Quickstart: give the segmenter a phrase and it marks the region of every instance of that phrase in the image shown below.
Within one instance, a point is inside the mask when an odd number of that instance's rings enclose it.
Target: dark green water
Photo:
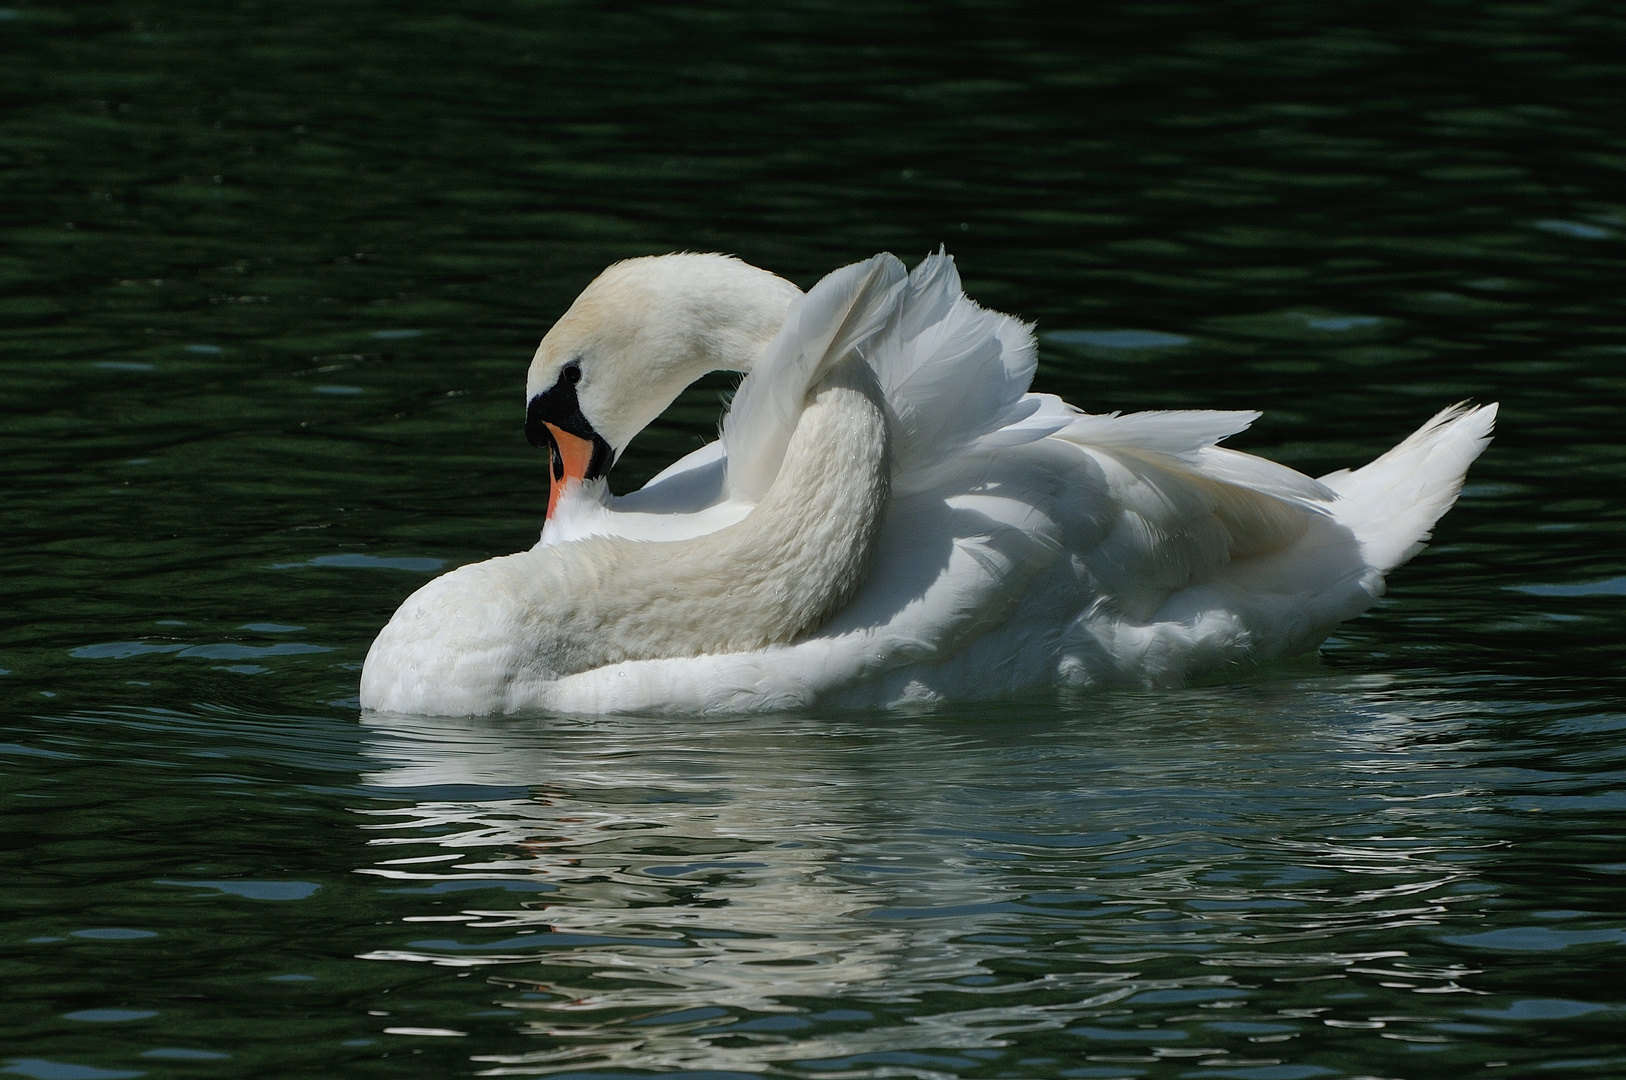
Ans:
[[[1626,1076],[1626,712],[1622,708],[1626,358],[1626,15],[1608,3],[784,3],[769,6],[582,2],[85,3],[0,10],[0,701],[0,1074],[55,1080],[205,1076],[1222,1077]],[[1366,460],[1452,400],[1501,400],[1502,429],[1430,549],[1393,577],[1389,597],[1308,663],[1232,685],[1172,693],[1054,697],[920,714],[792,715],[700,723],[640,718],[404,722],[359,716],[354,683],[368,642],[399,600],[436,570],[531,544],[546,500],[541,458],[522,439],[522,375],[537,338],[595,271],[618,257],[680,249],[732,251],[801,282],[884,248],[912,259],[946,241],[979,300],[1040,323],[1043,388],[1089,408],[1262,407],[1268,415],[1235,443],[1316,472]],[[616,483],[629,488],[714,431],[719,383],[694,390],[629,452]]]

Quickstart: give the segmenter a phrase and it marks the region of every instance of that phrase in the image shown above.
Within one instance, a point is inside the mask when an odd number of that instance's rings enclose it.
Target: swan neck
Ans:
[[[681,541],[645,542],[600,536],[541,550],[562,559],[559,572],[576,586],[563,588],[557,574],[542,575],[536,582],[548,595],[536,597],[537,630],[557,641],[551,666],[561,675],[622,661],[750,651],[791,642],[819,629],[850,600],[865,577],[889,496],[890,441],[883,395],[869,366],[857,358],[834,371],[814,389],[789,444],[779,472],[763,499],[739,522],[703,536]]]

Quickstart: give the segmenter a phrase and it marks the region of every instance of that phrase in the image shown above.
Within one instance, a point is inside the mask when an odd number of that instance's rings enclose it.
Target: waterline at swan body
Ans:
[[[1317,479],[1217,444],[1258,414],[1202,411],[1088,415],[1051,396],[1027,393],[1036,355],[1028,327],[965,299],[951,258],[932,255],[911,272],[886,254],[831,273],[804,296],[782,279],[722,255],[670,255],[618,263],[594,282],[541,342],[527,380],[527,434],[548,453],[552,486],[542,539],[531,550],[458,568],[412,594],[375,640],[361,675],[361,703],[369,709],[450,715],[523,711],[755,711],[827,703],[863,706],[1000,695],[1050,684],[1175,686],[1198,674],[1312,651],[1338,622],[1361,613],[1382,593],[1385,573],[1414,555],[1459,491],[1467,468],[1488,442],[1496,406],[1447,409],[1374,463]],[[611,498],[602,478],[626,444],[695,378],[713,369],[746,371],[719,438],[628,496]]]

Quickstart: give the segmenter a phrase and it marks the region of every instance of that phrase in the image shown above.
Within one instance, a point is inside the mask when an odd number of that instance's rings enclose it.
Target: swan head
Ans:
[[[528,370],[526,432],[531,444],[550,450],[550,518],[566,485],[603,477],[635,435],[657,417],[694,379],[714,370],[748,371],[780,328],[801,293],[792,283],[728,255],[683,253],[632,259],[612,265],[592,281],[541,341]]]

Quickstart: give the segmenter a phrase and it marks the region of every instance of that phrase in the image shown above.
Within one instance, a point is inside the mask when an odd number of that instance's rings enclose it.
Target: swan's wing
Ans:
[[[996,479],[1021,445],[1049,437],[1083,454],[1088,464],[1041,470],[1046,476],[1069,476],[1074,490],[1049,493],[1038,502],[1054,515],[1097,595],[1126,614],[1147,618],[1174,592],[1212,579],[1235,559],[1277,551],[1295,542],[1336,497],[1329,488],[1287,467],[1216,445],[1257,419],[1255,412],[1171,411],[1102,416],[1084,414],[1054,397],[1026,393],[1037,360],[1030,327],[1008,316],[984,310],[963,296],[952,259],[941,253],[928,257],[911,273],[895,316],[868,354],[894,414],[893,489],[898,497],[959,492],[976,497],[1012,495],[1013,473]]]
[[[776,476],[811,389],[839,363],[857,350],[864,351],[893,319],[907,275],[902,263],[887,253],[829,273],[792,307],[784,326],[740,385],[725,421],[721,441],[726,462],[729,497],[750,503],[761,499]]]
[[[1153,456],[1174,461],[1209,479],[1234,485],[1320,514],[1336,496],[1329,487],[1305,475],[1267,459],[1217,446],[1218,442],[1245,429],[1261,415],[1255,411],[1171,410],[1121,414],[1076,416],[1058,437],[1085,447]]]
[[[928,490],[940,482],[941,466],[978,446],[1011,446],[1043,437],[1069,424],[1079,414],[1058,400],[1026,394],[1036,365],[1036,348],[1030,327],[1012,317],[983,309],[965,296],[952,258],[941,251],[924,259],[910,274],[894,318],[867,354],[893,412],[893,486],[900,493]]]
[[[924,259],[910,274],[891,321],[867,353],[893,413],[894,490],[909,492],[942,485],[943,464],[1054,435],[1093,453],[1144,460],[1142,471],[1164,470],[1204,488],[1220,485],[1237,491],[1219,496],[1235,506],[1238,526],[1251,514],[1275,520],[1281,504],[1320,514],[1335,496],[1329,488],[1285,466],[1217,446],[1220,441],[1248,427],[1258,412],[1168,411],[1102,416],[1084,414],[1053,397],[1026,393],[1037,363],[1031,327],[1007,315],[988,311],[964,296],[952,258],[941,252]]]
[[[1174,592],[1212,580],[1235,560],[1282,551],[1301,539],[1315,518],[1328,515],[1336,494],[1317,481],[1275,462],[1216,446],[1218,441],[1249,426],[1257,412],[1171,411],[1107,416],[1080,416],[1053,437],[1086,453],[1099,470],[1106,494],[1097,540],[1075,549],[1100,594],[1128,618],[1148,619]]]
[[[1026,393],[1037,361],[1030,328],[1013,318],[983,309],[965,297],[952,258],[938,252],[909,273],[887,324],[865,350],[893,414],[894,508],[887,532],[911,531],[900,518],[906,500],[988,510],[988,521],[962,534],[946,526],[921,527],[920,535],[957,535],[956,547],[992,572],[947,574],[933,586],[944,602],[913,608],[909,635],[942,642],[960,635],[962,619],[981,620],[1011,590],[1064,549],[1073,553],[1094,595],[1128,617],[1148,618],[1175,592],[1212,580],[1235,560],[1282,551],[1297,541],[1336,497],[1329,488],[1287,467],[1217,445],[1258,418],[1255,412],[1171,411],[1102,416],[1085,415],[1055,397]],[[1005,525],[1034,541],[1020,560],[988,555],[986,537],[1005,534]],[[853,610],[896,587],[897,577],[879,564]],[[1048,439],[1050,449],[1027,445]]]

